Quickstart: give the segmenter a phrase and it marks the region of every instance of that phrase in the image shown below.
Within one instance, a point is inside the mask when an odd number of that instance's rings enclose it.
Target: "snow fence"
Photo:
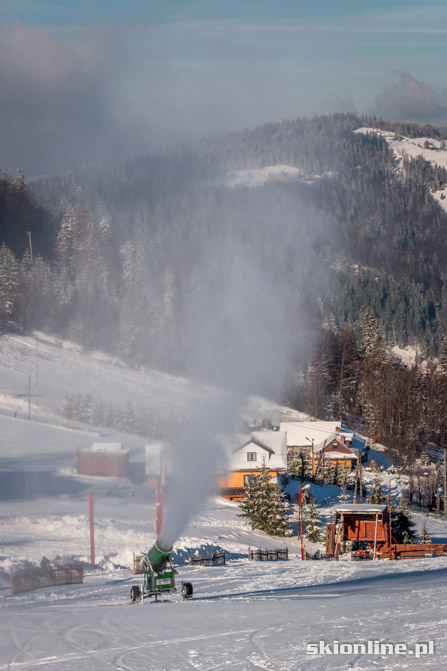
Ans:
[[[77,563],[69,564],[65,563],[61,565],[51,566],[49,561],[44,559],[41,563],[41,566],[25,570],[15,571],[12,567],[10,570],[10,576],[11,594],[17,594],[42,588],[70,584],[76,584],[83,583],[83,568],[82,563]]]

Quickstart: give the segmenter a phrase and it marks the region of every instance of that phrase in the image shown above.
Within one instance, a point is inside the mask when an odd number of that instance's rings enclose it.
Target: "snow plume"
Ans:
[[[220,239],[219,244],[207,249],[197,274],[196,289],[185,307],[182,328],[186,342],[186,376],[204,381],[208,384],[203,403],[188,408],[184,428],[170,440],[169,457],[171,474],[164,499],[165,506],[164,527],[161,539],[163,546],[173,545],[206,496],[217,491],[219,473],[225,473],[227,456],[222,447],[222,435],[233,436],[238,428],[247,395],[261,393],[278,398],[284,385],[296,340],[307,337],[302,316],[302,334],[297,333],[297,320],[289,317],[299,301],[295,295],[296,287],[287,272],[287,257],[281,240],[280,219],[269,221],[260,219],[257,234],[267,241],[271,233],[277,244],[261,247],[254,241],[249,245],[233,232]],[[302,243],[294,261],[299,264],[306,253],[307,245]],[[235,438],[234,448],[240,446]]]
[[[218,471],[225,466],[225,456],[219,433],[228,429],[237,416],[237,408],[232,399],[225,395],[217,393],[195,407],[190,407],[185,426],[173,436],[169,454],[169,470],[167,487],[164,496],[165,507],[163,528],[158,545],[162,548],[172,548],[193,515],[197,513],[206,496],[216,492]]]

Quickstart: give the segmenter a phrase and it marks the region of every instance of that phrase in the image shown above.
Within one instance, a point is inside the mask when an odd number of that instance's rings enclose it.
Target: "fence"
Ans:
[[[315,560],[334,561],[338,561],[339,557],[336,555],[330,555],[319,552],[321,551],[317,551],[314,553],[309,553],[306,551],[304,556],[305,560]]]
[[[253,549],[249,547],[248,556],[250,561],[267,561],[284,560],[288,560],[288,548],[282,548],[271,550],[263,549],[259,548]]]
[[[17,594],[42,588],[70,584],[78,584],[83,583],[83,567],[81,563],[67,564],[52,566],[48,563],[42,562],[41,566],[27,570],[15,571],[11,567],[10,572],[10,578],[11,594]]]
[[[222,552],[217,552],[210,555],[189,555],[189,565],[201,565],[205,566],[224,565],[226,564],[225,551],[220,551]]]

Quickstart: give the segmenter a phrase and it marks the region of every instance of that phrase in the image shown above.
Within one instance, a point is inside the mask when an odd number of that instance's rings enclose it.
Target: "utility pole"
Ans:
[[[362,480],[363,475],[362,470],[362,465],[360,460],[360,468],[359,475],[360,473],[359,484],[360,502],[362,505],[363,501],[363,497]]]
[[[89,502],[89,518],[90,540],[90,561],[92,566],[95,566],[95,552],[94,529],[94,516],[93,495],[93,491],[89,490],[88,498]]]
[[[32,235],[31,231],[28,231],[27,234],[29,238],[29,244],[30,258],[32,264],[33,262],[33,257],[32,244],[31,235]]]
[[[31,410],[30,406],[31,394],[31,372],[29,372],[28,387],[28,421],[30,421],[31,417]]]
[[[35,375],[36,379],[35,384],[35,395],[36,405],[40,404],[39,403],[38,379],[38,339],[36,335],[36,348],[35,369]]]

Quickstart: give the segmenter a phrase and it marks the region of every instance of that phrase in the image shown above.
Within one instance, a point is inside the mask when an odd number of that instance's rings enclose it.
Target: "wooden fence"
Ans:
[[[248,557],[250,561],[269,561],[284,560],[288,560],[288,548],[282,548],[271,550],[264,549],[258,548],[253,549],[249,547]]]
[[[83,567],[81,563],[57,565],[52,567],[49,563],[35,568],[18,571],[14,571],[13,567],[10,570],[10,578],[11,594],[17,594],[37,589],[61,585],[83,583]]]
[[[225,552],[221,551],[208,555],[189,555],[189,564],[192,565],[214,566],[217,565],[225,565],[226,561]]]

